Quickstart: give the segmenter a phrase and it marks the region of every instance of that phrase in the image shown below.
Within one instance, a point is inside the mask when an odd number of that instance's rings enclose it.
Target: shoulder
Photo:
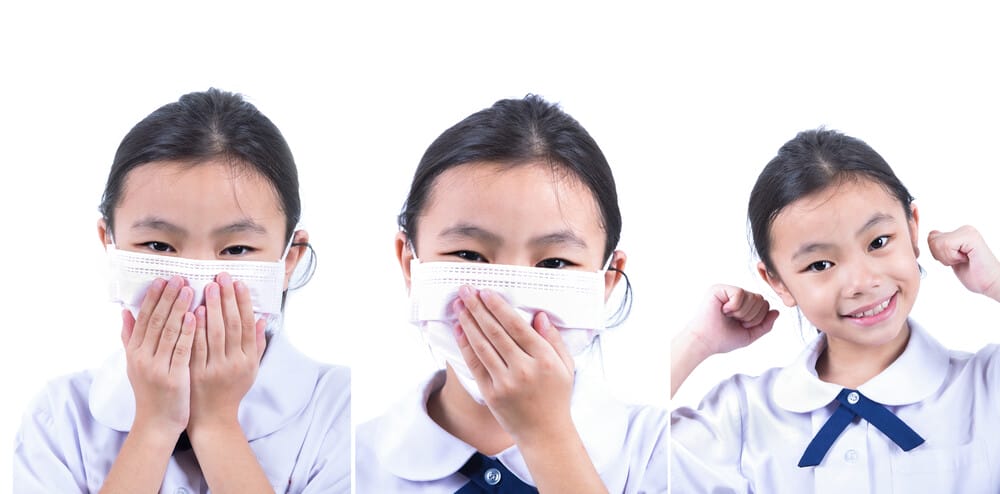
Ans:
[[[66,419],[72,417],[84,418],[89,416],[89,395],[94,376],[93,371],[86,370],[60,376],[49,381],[35,396],[25,413],[25,419],[32,418],[37,421],[45,423],[57,420],[61,423],[65,423]]]

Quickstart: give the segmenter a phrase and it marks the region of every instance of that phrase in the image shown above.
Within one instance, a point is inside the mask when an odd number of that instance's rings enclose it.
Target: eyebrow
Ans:
[[[884,213],[875,213],[862,227],[857,230],[856,236],[860,236],[872,228],[880,224],[895,222],[895,217]],[[810,253],[833,248],[833,243],[814,242],[801,245],[792,256],[793,260]]]
[[[498,235],[485,229],[475,225],[464,223],[460,223],[441,232],[440,237],[455,237],[474,238],[484,242],[496,245],[502,243],[502,238]],[[587,248],[587,243],[582,239],[570,230],[562,230],[530,239],[529,243],[535,246],[544,246],[564,244],[569,244],[583,248]]]
[[[187,230],[159,217],[149,216],[133,223],[132,227],[136,228],[160,231],[171,233],[177,235],[188,235]],[[262,235],[267,233],[266,228],[249,218],[213,230],[212,235],[217,236],[222,236],[237,233],[248,232]]]

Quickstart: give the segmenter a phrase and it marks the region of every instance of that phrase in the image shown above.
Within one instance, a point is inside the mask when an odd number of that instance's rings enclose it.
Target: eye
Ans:
[[[256,250],[254,248],[243,245],[237,245],[235,246],[226,247],[222,252],[223,255],[240,256],[248,254]]]
[[[473,262],[490,262],[480,254],[474,251],[464,250],[454,251],[446,255],[454,256],[466,261]]]
[[[875,250],[883,248],[889,243],[890,237],[889,235],[882,235],[873,240],[869,245],[869,250]]]
[[[806,269],[808,271],[815,272],[819,272],[827,270],[833,267],[833,263],[829,261],[823,260],[825,261],[818,261],[810,264]]]
[[[140,244],[153,251],[158,252],[174,252],[173,247],[166,243],[157,241],[151,241]]]
[[[541,261],[536,264],[536,267],[543,268],[556,269],[560,269],[571,266],[574,264],[564,259],[558,258],[549,258]]]

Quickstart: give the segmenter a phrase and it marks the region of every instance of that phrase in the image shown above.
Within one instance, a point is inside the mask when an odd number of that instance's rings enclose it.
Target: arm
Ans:
[[[932,256],[941,263],[952,268],[954,273],[967,289],[973,292],[985,295],[1000,302],[1000,264],[979,232],[971,226],[964,226],[950,232],[931,231],[928,236],[928,243]]]
[[[189,360],[195,323],[193,314],[186,311],[194,294],[179,277],[174,277],[169,283],[159,280],[154,281],[144,298],[136,321],[127,310],[123,312],[123,325],[122,338],[126,351],[128,376],[136,398],[136,416],[129,433],[101,489],[102,493],[158,492],[176,441],[188,423],[190,391]]]
[[[522,453],[540,493],[566,492],[605,494],[607,490],[586,451],[569,412],[574,378],[572,357],[568,353],[557,330],[544,313],[538,312],[530,325],[495,292],[484,290],[477,293],[466,286],[460,290],[461,303],[456,303],[459,316],[458,345],[485,398],[488,407],[505,431],[512,436]]]
[[[212,491],[218,493],[274,493],[237,419],[240,402],[253,384],[265,346],[263,319],[255,323],[250,292],[243,282],[234,282],[228,274],[223,273],[205,287],[205,305],[197,308],[195,312],[196,325],[191,364],[191,414],[188,430],[192,445],[207,483]]]
[[[736,287],[724,285],[717,285],[712,287],[696,316],[683,331],[673,338],[671,349],[671,398],[698,365],[711,355],[728,352],[748,345],[770,331],[779,313],[775,310],[771,310],[769,304],[761,295]]]

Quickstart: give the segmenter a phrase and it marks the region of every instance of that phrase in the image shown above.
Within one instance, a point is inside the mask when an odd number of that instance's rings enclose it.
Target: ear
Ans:
[[[102,218],[97,221],[97,231],[102,245],[106,250],[108,245],[112,244],[110,232],[107,226],[106,220]]]
[[[309,240],[309,233],[305,230],[296,230],[293,234],[292,244],[285,259],[285,269],[284,290],[287,290],[292,276],[299,262],[304,258],[309,247],[304,244],[308,244]],[[295,244],[302,244],[304,245],[293,245]]]
[[[408,293],[411,285],[411,275],[410,268],[411,262],[414,256],[409,244],[409,240],[407,236],[404,232],[398,232],[395,236],[395,253],[401,269]]]
[[[761,277],[775,292],[781,299],[784,304],[789,307],[793,307],[797,305],[797,303],[795,299],[777,275],[769,272],[763,262],[758,262],[757,267],[758,273]]]
[[[911,217],[908,223],[909,231],[915,257],[919,257],[919,238],[918,234],[919,212],[916,205],[911,203],[910,209]]]
[[[605,285],[606,289],[605,296],[605,302],[609,299],[614,289],[623,276],[622,274],[627,260],[626,254],[620,250],[615,250],[612,255],[612,259],[608,269],[605,274]]]

